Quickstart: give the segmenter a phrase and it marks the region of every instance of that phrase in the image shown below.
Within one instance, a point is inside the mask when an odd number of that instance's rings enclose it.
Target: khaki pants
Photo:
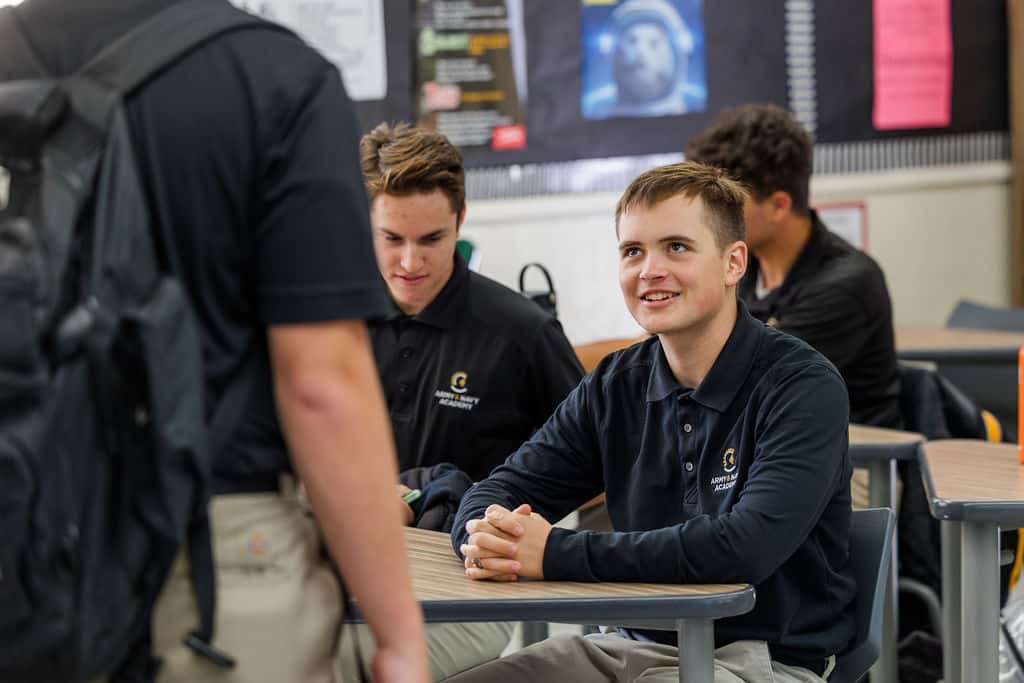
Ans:
[[[569,681],[576,683],[634,683],[677,683],[679,679],[678,649],[667,645],[635,641],[609,634],[583,637],[574,635],[551,638],[446,680],[450,683],[565,683]],[[767,646],[763,641],[740,641],[715,650],[715,683],[820,683],[824,679],[803,668],[788,666],[771,660]]]
[[[235,657],[237,664],[233,671],[221,670],[180,643],[185,634],[199,625],[186,556],[179,554],[167,584],[154,609],[154,653],[164,660],[158,683],[283,683],[287,682],[332,683],[336,680],[333,669],[342,614],[340,592],[334,572],[323,559],[320,535],[313,521],[292,490],[282,494],[229,495],[214,498],[210,506],[218,591],[215,645]]]
[[[441,681],[452,675],[498,658],[509,643],[515,622],[477,622],[473,623],[434,623],[426,625],[427,649],[433,681]],[[344,681],[358,681],[354,639],[358,639],[358,649],[365,671],[369,672],[375,648],[373,637],[366,625],[346,625],[342,635],[338,668],[338,679]]]

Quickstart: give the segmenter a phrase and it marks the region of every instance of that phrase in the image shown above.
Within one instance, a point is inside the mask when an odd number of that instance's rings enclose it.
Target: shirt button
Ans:
[[[688,433],[692,432],[692,425],[689,423],[685,423],[684,422],[683,427],[684,432]]]
[[[406,347],[401,350],[401,354],[402,358],[407,359],[411,358],[414,352],[412,348]]]
[[[409,388],[409,384],[404,382],[403,382],[399,384],[399,390],[402,394],[407,392]]]
[[[694,468],[694,467],[693,463],[688,461],[684,465],[686,472],[692,472]]]

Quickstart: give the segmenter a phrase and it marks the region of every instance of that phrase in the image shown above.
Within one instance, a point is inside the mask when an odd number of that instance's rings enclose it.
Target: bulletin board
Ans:
[[[825,143],[891,139],[911,136],[919,138],[1008,130],[1008,65],[1007,12],[1005,0],[952,0],[950,5],[953,51],[952,116],[949,127],[906,130],[877,130],[871,122],[874,90],[872,1],[867,0],[815,0],[815,35],[817,107],[817,141]]]
[[[468,168],[681,152],[689,138],[707,125],[722,108],[750,101],[772,102],[787,106],[783,0],[706,0],[702,1],[704,58],[706,63],[707,100],[704,112],[641,118],[629,117],[585,118],[581,110],[581,41],[583,4],[577,0],[523,0],[528,90],[526,109],[527,142],[525,148],[499,151],[480,146],[462,148]],[[385,4],[388,59],[388,94],[385,100],[355,103],[363,128],[367,130],[380,121],[415,121],[418,94],[415,69],[417,4],[408,0],[386,0]]]
[[[1008,116],[1007,18],[1005,0],[949,0],[953,58],[950,125],[931,128],[879,130],[872,122],[874,86],[873,0],[662,0],[677,6],[699,4],[701,21],[699,43],[706,91],[699,110],[642,117],[587,113],[584,99],[592,86],[588,81],[588,20],[599,15],[599,3],[576,0],[515,0],[523,27],[525,52],[524,135],[508,148],[496,149],[486,144],[460,145],[468,168],[471,196],[497,198],[556,192],[618,189],[638,169],[680,158],[689,138],[707,126],[724,107],[750,102],[772,102],[791,109],[816,138],[815,174],[842,173],[1006,159],[1009,153]],[[382,100],[355,102],[364,131],[383,121],[422,121],[419,45],[423,13],[431,0],[382,0],[385,11],[388,93]],[[613,180],[592,186],[578,180],[587,174]],[[800,54],[808,55],[809,64],[797,61]]]

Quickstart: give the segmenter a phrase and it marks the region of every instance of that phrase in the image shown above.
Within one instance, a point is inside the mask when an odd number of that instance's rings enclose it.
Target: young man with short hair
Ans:
[[[372,340],[396,438],[400,470],[451,462],[477,480],[484,478],[540,426],[582,377],[582,368],[558,321],[525,297],[471,270],[456,249],[456,241],[466,214],[464,169],[460,152],[441,134],[403,124],[394,127],[383,123],[361,139],[362,168],[371,202],[371,220],[378,265],[399,314],[371,325]]]
[[[738,292],[754,317],[806,341],[835,365],[849,387],[851,422],[899,429],[902,425],[898,402],[900,389],[893,329],[891,302],[882,270],[871,257],[828,230],[809,205],[813,144],[809,135],[790,113],[774,105],[747,105],[724,111],[712,126],[690,141],[686,151],[687,159],[719,167],[747,186],[752,193],[745,210],[747,242],[754,256]]]
[[[855,588],[848,557],[850,464],[847,454],[848,398],[836,368],[805,343],[754,320],[735,294],[747,266],[747,247],[743,240],[744,190],[721,170],[689,162],[656,168],[633,180],[616,207],[621,290],[633,317],[654,337],[603,359],[531,440],[464,497],[452,539],[471,579],[512,580],[519,577],[553,580],[755,584],[759,598],[751,613],[715,622],[716,681],[822,681],[854,635],[852,604]],[[675,633],[629,629],[614,635],[553,638],[454,677],[451,681],[678,681]],[[557,519],[604,490],[615,532],[572,531],[552,527],[548,520]]]
[[[441,134],[407,125],[381,124],[361,140],[362,168],[371,205],[371,220],[378,265],[399,314],[370,324],[372,342],[396,440],[400,471],[451,463],[479,481],[534,433],[582,378],[582,368],[558,321],[524,296],[470,270],[456,250],[456,241],[465,216],[465,175],[460,152]],[[441,678],[497,656],[507,646],[513,625],[509,623],[428,625],[428,652],[434,677]]]

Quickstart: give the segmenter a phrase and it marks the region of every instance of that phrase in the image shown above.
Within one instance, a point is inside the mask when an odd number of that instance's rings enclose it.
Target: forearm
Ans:
[[[411,591],[399,504],[395,492],[397,472],[393,443],[382,396],[369,348],[358,341],[348,348],[350,360],[330,378],[279,378],[276,384],[279,409],[291,454],[329,548],[349,588],[358,597],[360,608],[380,645],[422,641],[421,614]]]

